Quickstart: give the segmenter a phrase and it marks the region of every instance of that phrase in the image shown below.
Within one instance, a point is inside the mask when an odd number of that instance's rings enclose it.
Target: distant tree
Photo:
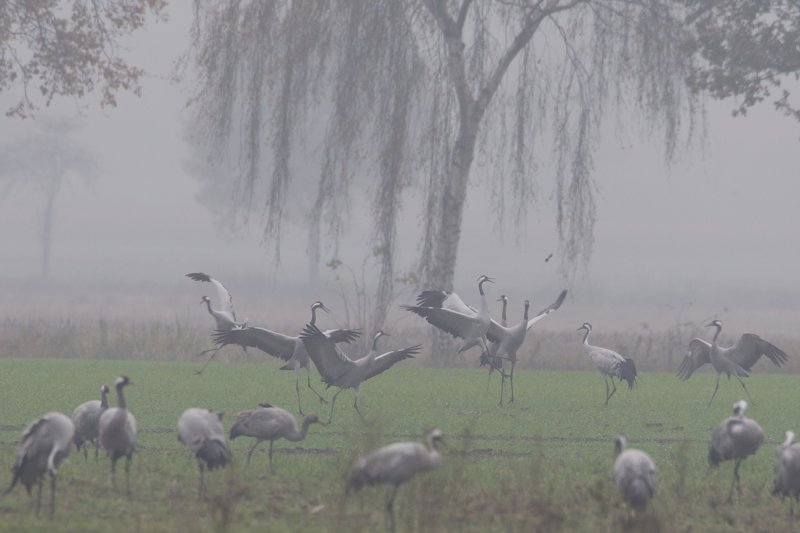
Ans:
[[[21,86],[22,95],[14,106],[7,110],[6,114],[25,117],[37,109],[38,92],[47,106],[56,95],[80,98],[100,86],[103,105],[116,106],[116,95],[121,89],[140,93],[139,79],[143,72],[140,68],[127,64],[121,54],[120,40],[144,25],[149,14],[160,17],[167,0],[72,0],[68,2],[56,0],[0,0],[0,93]]]
[[[314,199],[308,217],[310,259],[316,265],[326,244],[335,254],[357,177],[375,176],[359,184],[370,193],[375,229],[370,249],[376,250],[380,273],[373,327],[382,324],[395,280],[395,245],[397,219],[405,192],[412,186],[422,191],[419,273],[427,286],[452,289],[472,163],[483,169],[500,224],[507,217],[523,228],[527,211],[539,195],[539,182],[553,180],[562,270],[568,277],[591,254],[596,213],[592,157],[609,110],[624,109],[646,133],[663,132],[667,159],[674,157],[681,137],[692,133],[699,104],[684,85],[691,66],[679,44],[684,42],[685,7],[673,0],[338,0],[311,2],[227,0],[210,4],[197,1],[189,60],[197,77],[190,137],[210,170],[197,174],[207,188],[215,191],[216,204],[229,201],[231,215],[246,219],[252,211],[263,213],[264,238],[274,243],[279,258],[282,223],[293,204],[288,201],[289,184],[299,179],[296,166],[307,170],[310,153],[321,159],[317,183],[302,183]]]
[[[98,168],[91,152],[70,138],[77,125],[72,120],[40,119],[37,123],[38,132],[0,147],[0,183],[6,182],[4,188],[8,191],[15,187],[30,187],[42,194],[44,201],[42,212],[40,241],[42,250],[41,261],[41,277],[46,278],[50,275],[51,251],[56,200],[66,180],[71,176],[79,177],[89,182],[94,180],[98,174]]]
[[[800,2],[796,0],[767,0],[727,1],[685,0],[689,10],[688,21],[691,31],[687,49],[699,59],[688,79],[693,89],[707,91],[713,98],[722,99],[733,97],[738,99],[734,115],[743,114],[751,107],[770,98],[776,109],[800,122],[800,108],[791,99],[791,89],[786,87],[786,82],[800,80]]]

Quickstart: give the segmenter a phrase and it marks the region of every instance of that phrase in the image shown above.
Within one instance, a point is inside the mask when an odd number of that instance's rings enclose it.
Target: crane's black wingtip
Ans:
[[[324,333],[314,324],[308,322],[301,332],[300,337],[302,339],[306,339],[313,338],[319,336],[325,337]]]

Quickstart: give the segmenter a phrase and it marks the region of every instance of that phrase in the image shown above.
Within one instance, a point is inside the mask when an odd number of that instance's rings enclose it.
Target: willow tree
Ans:
[[[426,285],[451,290],[471,169],[481,166],[499,217],[523,225],[528,208],[535,204],[541,180],[552,181],[563,270],[567,275],[591,255],[596,210],[592,178],[593,156],[607,114],[634,120],[636,130],[663,134],[668,160],[693,128],[696,102],[683,84],[690,65],[682,52],[684,4],[667,0],[374,0],[282,1],[229,0],[212,4],[196,1],[189,62],[197,76],[190,136],[206,166],[200,177],[207,189],[230,201],[227,214],[244,220],[259,213],[265,239],[279,252],[290,184],[307,179],[309,154],[319,154],[315,184],[304,184],[316,196],[307,219],[311,262],[317,263],[326,244],[335,248],[343,232],[347,202],[355,183],[367,183],[375,222],[374,249],[381,265],[375,322],[382,323],[395,274],[395,236],[401,201],[410,187],[422,192],[419,272]]]

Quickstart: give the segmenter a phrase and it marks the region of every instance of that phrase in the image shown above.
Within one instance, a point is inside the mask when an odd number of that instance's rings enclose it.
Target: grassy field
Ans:
[[[197,470],[195,460],[176,440],[174,427],[182,410],[193,405],[225,411],[227,428],[237,412],[265,401],[297,411],[292,373],[278,371],[278,364],[212,364],[203,376],[193,376],[193,364],[168,362],[29,359],[0,359],[0,482],[9,482],[15,442],[23,425],[49,410],[67,413],[120,374],[126,374],[136,383],[126,391],[130,408],[140,422],[140,445],[132,467],[133,500],[111,491],[108,459],[86,463],[74,452],[60,469],[56,520],[36,518],[23,488],[0,500],[0,531],[355,531],[382,530],[384,490],[372,488],[345,498],[344,480],[355,455],[395,440],[419,440],[425,428],[440,427],[447,437],[443,466],[400,489],[396,503],[398,531],[790,531],[788,507],[771,495],[773,450],[785,429],[800,429],[800,375],[757,374],[747,382],[757,404],[747,412],[766,430],[768,440],[758,454],[742,465],[742,499],[732,507],[725,504],[733,465],[711,470],[706,463],[707,441],[712,427],[729,414],[732,403],[743,395],[739,384],[723,382],[712,406],[705,407],[714,385],[714,374],[700,373],[685,383],[668,374],[642,374],[638,391],[619,390],[608,407],[603,407],[604,387],[600,374],[591,372],[516,371],[516,404],[497,407],[498,380],[486,394],[486,372],[473,369],[432,369],[399,367],[363,385],[360,405],[369,423],[363,425],[352,408],[352,390],[340,394],[332,426],[313,426],[304,443],[277,442],[274,473],[269,473],[265,444],[258,450],[249,469],[244,463],[244,452],[251,442],[243,437],[233,442],[234,464],[228,469],[208,475],[209,499],[197,501]],[[630,444],[651,453],[659,468],[659,488],[652,507],[636,518],[622,505],[610,478],[615,433],[626,433]],[[328,413],[310,394],[303,394],[306,410]]]

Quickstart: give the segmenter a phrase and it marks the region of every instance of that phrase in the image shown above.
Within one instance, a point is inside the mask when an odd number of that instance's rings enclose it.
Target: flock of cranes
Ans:
[[[212,284],[217,293],[220,306],[216,309],[206,295],[201,299],[216,322],[213,352],[206,364],[226,345],[255,348],[286,362],[280,369],[293,370],[299,414],[304,415],[299,385],[304,369],[307,386],[323,404],[329,401],[311,385],[312,362],[326,386],[339,388],[331,399],[327,423],[314,414],[305,414],[300,425],[289,411],[266,403],[240,412],[230,428],[229,438],[251,437],[256,440],[247,453],[247,465],[260,442],[269,441],[269,466],[273,468],[273,447],[276,440],[301,441],[307,437],[311,424],[332,424],[336,399],[345,389],[354,389],[354,410],[364,420],[358,405],[361,384],[420,352],[420,344],[379,353],[379,340],[389,334],[381,330],[374,333],[368,352],[359,358],[349,358],[338,345],[353,342],[362,335],[359,329],[331,329],[324,331],[317,326],[317,311],[330,312],[320,300],[312,303],[310,322],[296,335],[287,335],[238,321],[229,292],[221,282],[202,272],[186,274],[193,280]],[[134,383],[122,375],[115,382],[117,407],[109,407],[109,386],[101,386],[101,399],[84,402],[74,410],[71,418],[57,412],[48,413],[25,427],[18,445],[11,484],[0,496],[9,493],[20,481],[29,492],[38,483],[37,515],[41,505],[42,484],[48,475],[51,482],[50,513],[54,513],[57,469],[74,444],[88,462],[88,445],[95,447],[95,461],[102,446],[110,460],[112,485],[116,491],[116,463],[125,457],[126,493],[130,495],[130,467],[137,444],[138,427],[135,416],[128,410],[124,389]],[[495,281],[484,274],[476,280],[481,303],[477,309],[452,292],[428,289],[417,296],[416,305],[402,307],[462,341],[459,354],[477,346],[481,349],[480,363],[501,374],[500,406],[504,401],[506,380],[510,389],[509,403],[514,402],[514,371],[519,351],[533,325],[560,308],[568,292],[563,290],[553,303],[531,317],[529,300],[524,301],[522,321],[509,327],[507,317],[508,298],[502,294],[502,318],[500,324],[491,317],[484,285]],[[419,473],[433,469],[442,461],[438,447],[444,436],[439,429],[428,431],[425,444],[408,442],[390,444],[356,460],[347,482],[347,492],[378,483],[389,485],[385,509],[387,529],[394,530],[394,500],[398,487]],[[676,375],[685,381],[704,364],[711,363],[718,377],[709,405],[718,391],[720,373],[735,377],[753,403],[743,380],[762,355],[778,366],[788,362],[788,354],[756,335],[746,332],[735,345],[725,348],[717,342],[723,325],[716,319],[706,326],[717,328],[711,342],[693,338]],[[195,455],[199,470],[198,496],[205,495],[204,471],[226,466],[233,459],[219,411],[190,407],[180,416],[177,426],[177,439]],[[747,401],[734,403],[733,413],[714,429],[709,443],[708,462],[712,467],[729,460],[735,461],[728,501],[732,502],[734,490],[740,492],[739,468],[743,460],[756,452],[764,440],[764,430],[753,420],[745,416]],[[616,459],[611,472],[622,497],[636,512],[645,509],[656,489],[656,464],[645,451],[627,448],[625,436],[615,438]],[[605,406],[616,392],[615,378],[626,381],[630,390],[636,386],[638,374],[634,360],[609,349],[588,344],[592,326],[587,321],[577,330],[584,331],[582,345],[592,362],[604,377],[606,387]],[[786,431],[784,441],[777,447],[774,471],[774,493],[793,500],[800,498],[800,443],[794,443],[794,432]]]

